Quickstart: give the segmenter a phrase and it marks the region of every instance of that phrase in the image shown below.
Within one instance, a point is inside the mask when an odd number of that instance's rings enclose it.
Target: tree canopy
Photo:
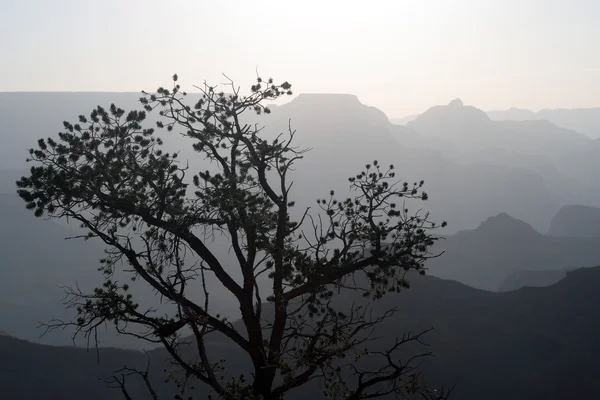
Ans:
[[[263,138],[262,125],[247,123],[252,113],[271,113],[267,103],[292,94],[290,84],[258,79],[246,96],[231,81],[224,90],[204,84],[198,102],[189,104],[174,75],[172,89],[159,88],[154,94],[144,92],[140,100],[144,110],[126,112],[113,104],[109,108],[98,107],[75,123],[64,122],[64,130],[55,138],[40,139],[30,153],[31,173],[17,182],[19,194],[36,216],[76,219],[89,233],[84,237],[100,239],[107,245],[106,256],[100,260],[104,283],[92,292],[69,288],[70,304],[77,309],[77,318],[71,322],[55,321],[49,328],[73,324],[79,333],[91,335],[99,325],[109,322],[121,333],[164,346],[179,369],[178,381],[183,392],[197,379],[219,396],[230,399],[282,399],[289,391],[318,379],[326,396],[351,399],[365,399],[395,394],[402,398],[446,398],[446,390],[429,390],[420,379],[413,362],[422,354],[403,360],[396,351],[407,343],[420,340],[421,334],[399,336],[392,347],[384,351],[370,349],[372,329],[394,313],[394,309],[378,310],[372,306],[388,292],[408,288],[407,271],[425,272],[424,261],[434,256],[429,250],[436,239],[428,213],[409,212],[407,202],[427,200],[422,181],[411,184],[396,179],[394,167],[374,161],[349,178],[350,198],[337,198],[333,191],[318,199],[316,207],[305,207],[295,219],[290,211],[295,205],[290,170],[299,164],[307,149],[295,147],[293,128],[270,140]],[[233,379],[224,375],[225,362],[210,354],[206,339],[217,333],[251,360],[252,370],[243,377]],[[193,172],[177,152],[164,152],[161,136],[178,133],[193,141],[193,150],[210,162],[211,170]],[[168,316],[132,295],[129,282],[114,278],[118,271],[151,288],[170,307]],[[233,322],[211,311],[210,291],[228,291],[239,305],[240,322]],[[210,247],[215,235],[226,238],[235,258],[235,265],[220,259]],[[341,291],[361,293],[365,302],[348,304],[339,298]],[[148,113],[158,113],[157,129],[173,133],[161,133],[143,125]],[[378,358],[377,367],[362,368],[361,358]],[[183,342],[192,340],[195,355],[191,360]],[[221,286],[206,288],[209,275]],[[116,381],[127,398],[126,385],[116,377]],[[260,277],[267,275],[269,286],[260,285]]]

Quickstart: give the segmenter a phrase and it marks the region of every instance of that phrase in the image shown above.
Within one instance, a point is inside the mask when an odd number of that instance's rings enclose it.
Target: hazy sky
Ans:
[[[357,94],[363,103],[379,107],[391,117],[419,112],[432,105],[446,103],[456,97],[484,109],[506,108],[512,106],[531,108],[600,106],[600,0],[417,0],[361,1],[303,0],[299,1],[223,0],[0,0],[2,20],[0,27],[0,91],[137,91],[169,84],[170,75],[177,71],[184,86],[201,83],[205,78],[212,82],[223,81],[219,73],[224,72],[244,85],[254,78],[257,66],[261,75],[291,81],[296,92],[332,92]]]

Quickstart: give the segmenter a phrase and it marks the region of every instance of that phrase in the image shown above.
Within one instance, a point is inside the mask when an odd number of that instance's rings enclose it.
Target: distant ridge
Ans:
[[[310,93],[301,93],[287,104],[288,108],[303,110],[310,108],[311,114],[318,116],[321,112],[326,113],[334,113],[346,116],[362,116],[368,120],[376,122],[379,126],[386,126],[390,123],[387,115],[377,108],[362,103],[356,95],[350,94],[311,93]]]
[[[532,271],[532,270],[517,271],[507,277],[498,288],[498,292],[504,292],[513,291],[525,287],[543,287],[553,285],[565,278],[568,271],[567,269],[560,269],[558,270]]]
[[[600,137],[600,107],[566,109],[568,108],[543,109],[536,112],[531,110],[514,108],[515,107],[505,110],[492,110],[487,112],[488,116],[493,120],[499,121],[504,120],[522,121],[523,120],[547,120],[558,126],[576,131],[594,138]]]
[[[537,231],[530,225],[523,221],[513,217],[504,211],[498,214],[490,217],[481,223],[476,230],[481,234],[488,233],[498,234],[502,235],[502,234],[539,236],[543,235]]]
[[[600,238],[600,208],[581,205],[569,205],[561,208],[554,217],[551,222],[548,234],[554,236],[581,237]]]
[[[542,234],[528,224],[505,213],[500,213],[483,221],[476,229],[463,231],[447,237],[442,241],[438,242],[436,250],[445,252],[442,257],[431,260],[427,265],[432,275],[447,279],[454,279],[475,288],[493,291],[506,290],[508,278],[524,271],[541,271],[562,270],[585,267],[591,267],[600,264],[600,247],[597,240],[578,237],[555,237]],[[515,288],[512,283],[507,286]],[[547,281],[552,284],[553,279]]]

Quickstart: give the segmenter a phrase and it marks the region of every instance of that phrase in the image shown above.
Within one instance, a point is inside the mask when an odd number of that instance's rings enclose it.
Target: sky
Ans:
[[[533,109],[591,107],[600,105],[600,0],[397,0],[344,1],[332,0],[209,0],[0,0],[2,20],[0,27],[0,91],[104,91],[135,92],[170,85],[170,77],[176,72],[184,89],[192,90],[195,84],[224,82],[224,72],[243,87],[251,84],[258,71],[261,76],[291,82],[296,93],[349,93],[357,95],[363,103],[380,108],[390,117],[400,117],[421,112],[432,105],[445,104],[457,97],[484,110],[514,107]]]

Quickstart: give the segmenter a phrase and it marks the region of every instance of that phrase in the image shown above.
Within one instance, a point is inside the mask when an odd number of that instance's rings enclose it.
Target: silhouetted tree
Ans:
[[[307,150],[293,147],[293,129],[271,141],[261,138],[261,127],[241,122],[250,113],[270,113],[265,102],[291,94],[291,84],[258,79],[246,96],[230,82],[227,94],[205,84],[198,102],[188,106],[175,74],[173,89],[159,88],[155,94],[142,93],[143,111],[126,112],[112,104],[108,110],[98,106],[88,117],[80,116],[77,124],[66,122],[58,138],[39,139],[37,149],[30,150],[31,176],[20,178],[18,192],[36,216],[76,219],[89,233],[85,238],[99,238],[109,247],[99,269],[104,273],[104,284],[90,293],[70,288],[71,304],[77,308],[77,320],[70,322],[57,321],[50,328],[74,324],[79,332],[89,335],[102,323],[111,322],[119,332],[162,344],[184,373],[179,377],[183,391],[191,378],[202,381],[224,399],[282,399],[287,392],[312,380],[320,380],[326,395],[358,400],[392,394],[408,398],[445,398],[446,392],[427,390],[414,369],[414,358],[403,360],[395,353],[403,344],[418,341],[421,335],[406,335],[387,351],[370,351],[372,329],[394,313],[394,309],[378,313],[368,305],[334,301],[339,290],[361,291],[366,299],[378,300],[388,292],[408,287],[404,274],[411,269],[424,273],[423,261],[433,256],[428,250],[436,239],[430,232],[435,226],[426,215],[412,214],[403,206],[406,200],[427,200],[421,182],[413,185],[395,181],[394,167],[373,162],[348,181],[354,197],[336,200],[333,191],[318,201],[316,213],[307,208],[296,221],[289,212],[294,205],[288,172]],[[141,127],[147,113],[159,110],[158,128],[183,131],[183,135],[193,140],[193,149],[212,163],[216,169],[189,176],[188,167],[178,160],[177,154],[162,151],[162,142],[153,129]],[[232,380],[223,376],[223,362],[207,354],[206,337],[218,333],[251,359],[252,373]],[[206,281],[210,273],[220,285],[236,299],[242,316],[239,327],[211,311]],[[164,315],[134,298],[128,285],[113,278],[118,268],[131,272],[132,278],[146,283],[172,307],[172,315]],[[211,234],[226,237],[235,256],[236,267],[228,266],[211,251]],[[194,341],[195,359],[189,362],[182,346],[184,332]],[[359,358],[381,356],[381,366],[361,370]],[[271,287],[261,289],[257,278],[267,273]],[[127,395],[124,380],[116,375],[114,382]],[[147,370],[136,373],[149,385]],[[202,301],[191,300],[203,291]],[[190,263],[189,251],[196,262]]]

